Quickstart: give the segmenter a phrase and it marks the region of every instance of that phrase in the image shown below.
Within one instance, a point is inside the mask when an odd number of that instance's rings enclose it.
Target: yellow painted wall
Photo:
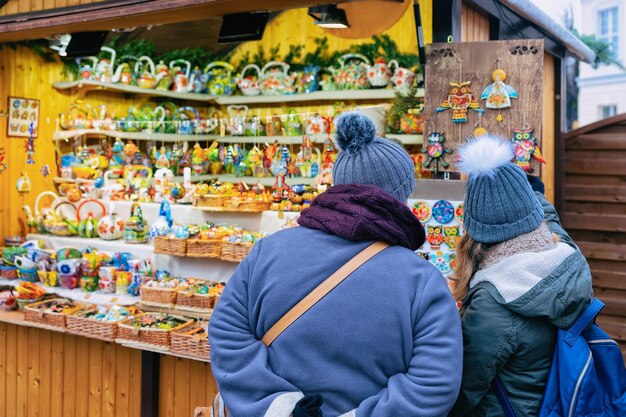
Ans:
[[[237,47],[233,56],[233,61],[238,61],[247,51],[252,55],[258,51],[259,46],[268,54],[270,49],[280,45],[279,56],[283,56],[288,52],[289,44],[305,44],[305,52],[313,52],[315,48],[314,39],[326,36],[329,40],[329,50],[345,50],[353,45],[366,42],[370,38],[354,39],[345,39],[328,35],[324,30],[314,25],[311,17],[307,15],[307,9],[294,9],[284,12],[270,22],[266,28],[262,40],[243,43]],[[402,53],[417,53],[417,41],[413,9],[410,5],[401,19],[382,34],[388,34],[397,44]],[[425,42],[430,43],[432,39],[432,1],[420,1]]]

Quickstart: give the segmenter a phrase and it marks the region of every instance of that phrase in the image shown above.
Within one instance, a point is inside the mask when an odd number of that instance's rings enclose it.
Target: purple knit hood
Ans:
[[[425,233],[421,224],[406,205],[378,187],[371,185],[351,184],[335,185],[312,201],[311,207],[304,210],[298,221],[301,226],[322,231],[339,236],[352,241],[382,241],[392,245],[402,246],[414,251],[421,247],[425,240]]]

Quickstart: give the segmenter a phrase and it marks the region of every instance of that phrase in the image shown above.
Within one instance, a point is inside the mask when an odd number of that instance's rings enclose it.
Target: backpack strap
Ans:
[[[596,317],[605,305],[603,302],[596,298],[594,298],[590,304],[574,323],[566,332],[562,339],[570,346],[573,346],[574,342],[579,335],[594,321]]]
[[[492,382],[492,386],[495,391],[497,397],[503,410],[505,417],[517,417],[516,413],[513,408],[500,379],[497,375]]]
[[[362,265],[374,256],[389,246],[386,242],[375,242],[366,248],[349,261],[312,291],[282,317],[271,327],[263,337],[262,341],[266,346],[270,346],[275,339],[288,327],[302,315]]]

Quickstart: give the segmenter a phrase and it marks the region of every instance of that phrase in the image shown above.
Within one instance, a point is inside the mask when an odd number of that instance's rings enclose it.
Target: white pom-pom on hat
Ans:
[[[503,138],[493,135],[486,134],[475,138],[470,139],[458,149],[458,154],[460,159],[457,165],[462,173],[469,175],[475,175],[494,176],[499,168],[509,163],[514,157],[514,153],[513,144]]]

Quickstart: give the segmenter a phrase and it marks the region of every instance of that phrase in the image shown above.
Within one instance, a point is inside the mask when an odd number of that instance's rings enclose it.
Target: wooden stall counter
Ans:
[[[208,362],[168,352],[141,350],[134,346],[102,341],[66,333],[64,329],[45,326],[25,320],[22,312],[0,312],[0,415],[8,417],[52,416],[81,417],[174,417],[193,416],[196,407],[206,406],[218,390]]]

